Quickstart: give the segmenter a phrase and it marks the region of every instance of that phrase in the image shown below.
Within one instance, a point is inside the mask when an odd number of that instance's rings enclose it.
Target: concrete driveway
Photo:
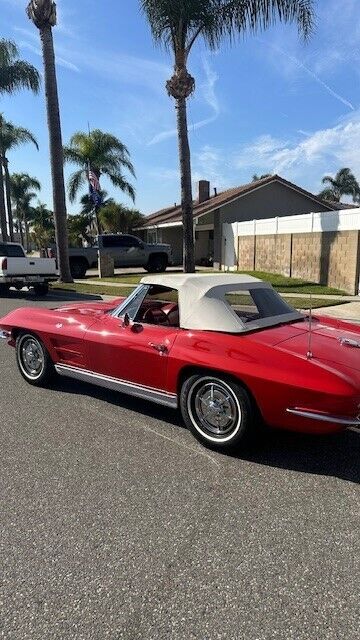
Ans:
[[[360,435],[350,431],[332,438],[313,438],[271,432],[259,445],[230,458],[202,449],[184,428],[177,413],[83,384],[62,380],[49,390],[30,388],[18,374],[12,349],[0,343],[0,420],[1,554],[0,637],[15,640],[191,639],[292,640],[355,640],[359,634]],[[54,305],[54,300],[44,303],[15,293],[0,301],[0,315],[24,304]]]

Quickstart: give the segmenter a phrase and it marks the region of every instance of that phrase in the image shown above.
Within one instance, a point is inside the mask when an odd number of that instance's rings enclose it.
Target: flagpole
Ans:
[[[98,209],[94,201],[94,206],[92,210],[92,214],[95,219],[95,223],[97,236],[101,235],[100,234],[100,228],[98,216]],[[88,166],[87,168],[88,176],[89,187],[90,199],[92,195],[90,177],[91,166],[90,159],[88,159]],[[88,130],[89,140],[91,137],[91,132],[90,123],[88,120]]]

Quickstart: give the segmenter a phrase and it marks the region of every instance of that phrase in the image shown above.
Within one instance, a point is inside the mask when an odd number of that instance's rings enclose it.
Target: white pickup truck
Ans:
[[[20,244],[0,242],[0,296],[6,294],[10,287],[15,287],[18,291],[25,287],[33,288],[36,295],[43,296],[47,295],[49,288],[49,282],[56,280],[58,276],[56,266],[56,260],[51,258],[37,259],[27,257],[23,248]]]

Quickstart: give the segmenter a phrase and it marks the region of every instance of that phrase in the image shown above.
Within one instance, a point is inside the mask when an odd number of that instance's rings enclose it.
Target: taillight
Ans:
[[[3,271],[7,270],[7,266],[8,266],[7,262],[7,258],[4,258],[2,261],[2,262],[1,266]]]

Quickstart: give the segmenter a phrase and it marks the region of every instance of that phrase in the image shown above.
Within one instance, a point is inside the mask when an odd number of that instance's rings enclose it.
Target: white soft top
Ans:
[[[251,329],[261,328],[275,324],[280,317],[276,316],[261,319],[245,324],[241,320],[231,305],[226,302],[225,293],[247,291],[261,288],[273,291],[274,295],[278,295],[270,284],[248,275],[232,274],[212,274],[173,274],[146,276],[141,280],[141,284],[148,285],[156,285],[170,288],[178,291],[179,297],[180,327],[186,329],[217,331],[233,333],[242,333]],[[293,310],[289,315],[297,318],[301,315]],[[284,320],[284,314],[280,319]]]

